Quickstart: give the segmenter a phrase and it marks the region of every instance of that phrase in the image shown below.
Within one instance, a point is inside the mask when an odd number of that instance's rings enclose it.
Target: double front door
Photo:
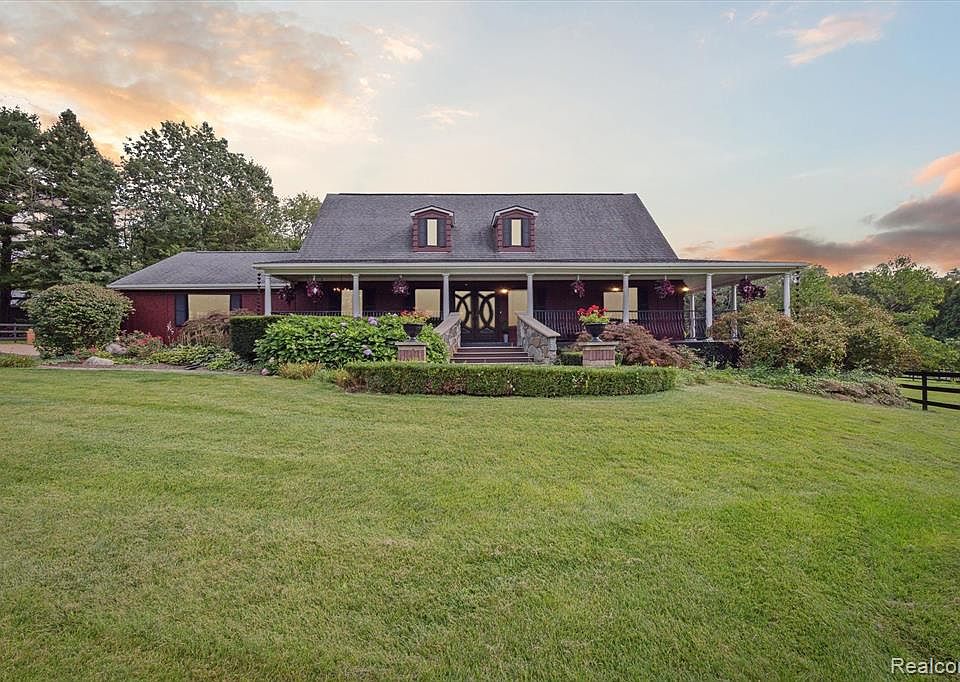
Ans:
[[[492,290],[479,290],[475,289],[454,291],[453,311],[461,317],[461,337],[464,342],[495,342],[501,340],[501,335],[498,331],[497,299],[496,292]]]

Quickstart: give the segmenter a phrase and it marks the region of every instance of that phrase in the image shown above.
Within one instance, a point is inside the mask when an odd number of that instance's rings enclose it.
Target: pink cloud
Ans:
[[[788,30],[783,33],[792,36],[797,51],[787,56],[788,61],[795,66],[804,64],[853,44],[877,41],[883,37],[882,26],[893,17],[892,13],[882,14],[868,14],[832,15],[825,17],[813,28]]]

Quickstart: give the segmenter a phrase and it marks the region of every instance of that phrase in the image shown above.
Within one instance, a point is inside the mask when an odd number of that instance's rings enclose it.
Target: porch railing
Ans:
[[[277,315],[292,315],[315,316],[352,317],[350,313],[345,314],[341,311],[334,310],[328,311],[309,310],[307,311],[294,310],[292,311],[277,311],[272,314]],[[362,318],[372,317],[377,318],[389,315],[398,315],[399,311],[364,310],[361,314]],[[428,318],[428,323],[435,326],[441,321],[439,317]]]
[[[629,321],[642,325],[656,337],[662,339],[685,339],[689,338],[702,339],[706,337],[705,313],[697,310],[692,316],[688,310],[630,310]],[[574,340],[584,328],[575,310],[534,310],[534,318],[559,333],[562,341]],[[622,322],[622,311],[608,311],[611,321]],[[726,310],[714,310],[715,319]],[[691,334],[691,321],[694,326],[694,333]]]

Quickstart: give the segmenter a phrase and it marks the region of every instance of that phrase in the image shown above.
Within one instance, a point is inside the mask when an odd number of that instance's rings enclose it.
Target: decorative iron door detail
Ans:
[[[476,341],[489,340],[496,340],[496,300],[494,291],[486,291],[470,290],[470,291],[454,291],[454,311],[461,317],[461,335],[466,339]]]

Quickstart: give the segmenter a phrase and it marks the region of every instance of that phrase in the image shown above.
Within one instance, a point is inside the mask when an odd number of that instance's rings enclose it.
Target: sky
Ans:
[[[238,151],[269,169],[278,193],[389,192],[637,192],[681,257],[800,260],[825,264],[834,272],[858,270],[904,253],[941,271],[960,266],[960,47],[960,2],[730,3],[310,3],[306,2],[194,3],[0,2],[0,104],[32,110],[46,122],[71,107],[105,153],[119,159],[124,141],[165,120],[208,121]]]

